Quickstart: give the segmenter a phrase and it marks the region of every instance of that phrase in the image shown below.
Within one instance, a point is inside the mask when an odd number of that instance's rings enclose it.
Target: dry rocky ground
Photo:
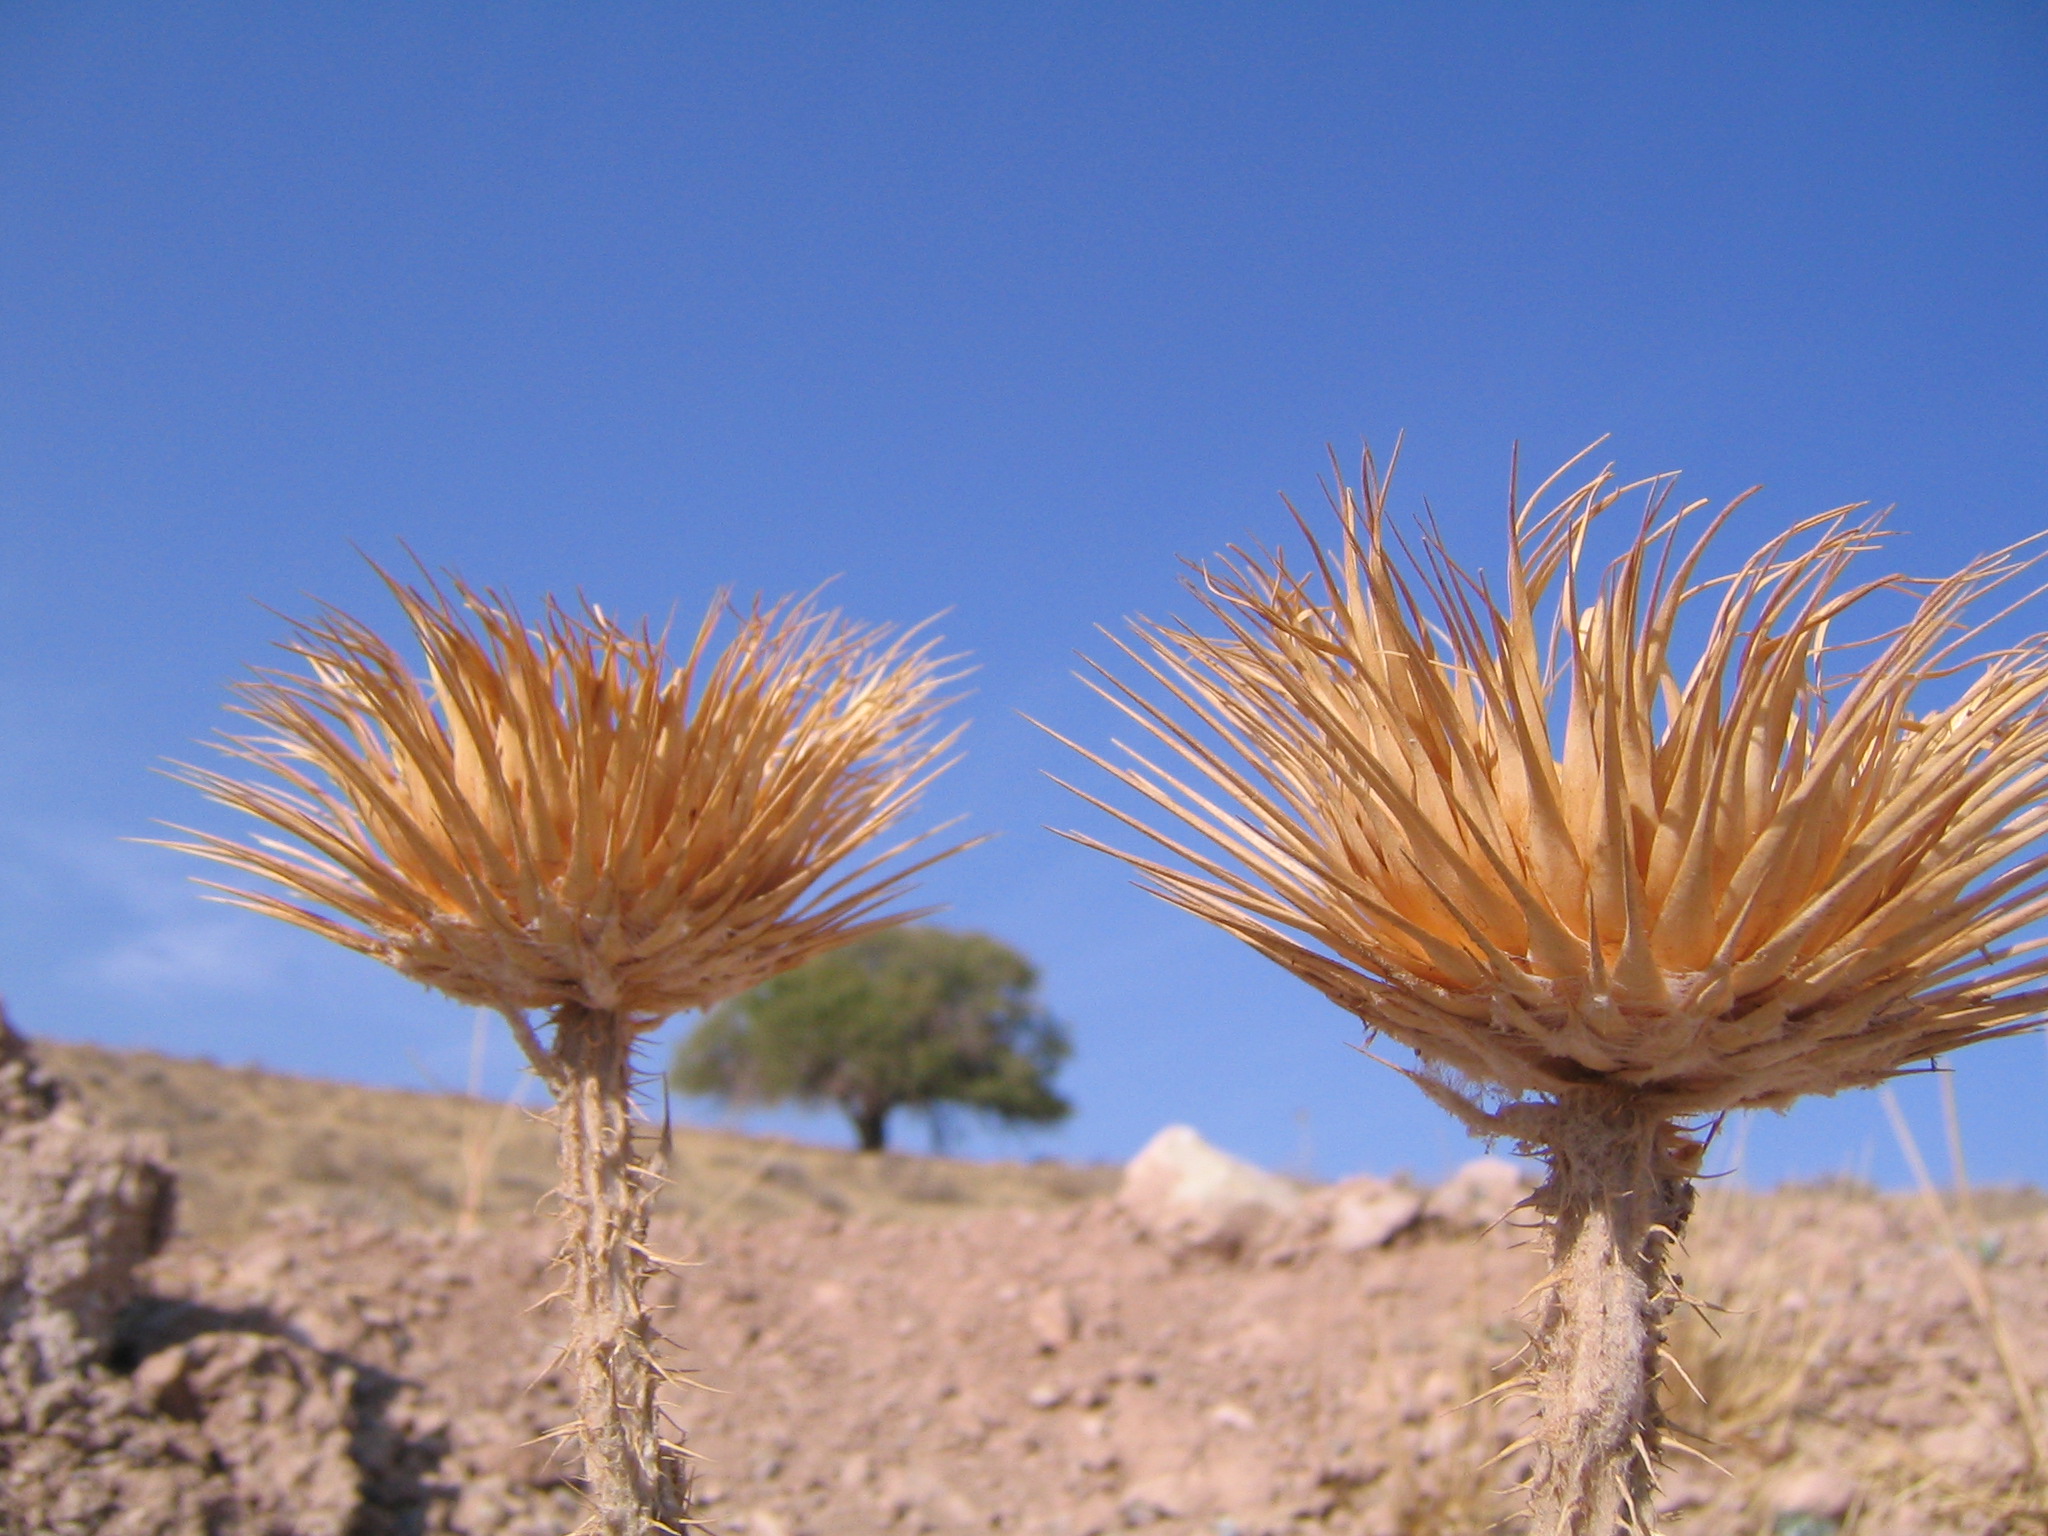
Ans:
[[[1367,1181],[1304,1193],[1170,1139],[1118,1200],[1090,1173],[922,1167],[947,1200],[905,1198],[914,1181],[855,1159],[741,1147],[724,1195],[676,1199],[656,1243],[687,1262],[663,1287],[668,1329],[701,1384],[673,1403],[699,1462],[700,1514],[717,1529],[756,1536],[1002,1531],[1069,1536],[1151,1527],[1161,1536],[1463,1536],[1509,1530],[1521,1410],[1510,1400],[1464,1405],[1501,1381],[1521,1336],[1511,1317],[1540,1267],[1512,1225],[1482,1225],[1503,1195],[1497,1166],[1429,1196]],[[458,1237],[447,1219],[373,1222],[285,1199],[278,1219],[176,1240],[135,1269],[162,1227],[161,1144],[91,1127],[76,1105],[56,1105],[20,1058],[0,1068],[0,1180],[42,1191],[34,1251],[0,1260],[0,1531],[9,1536],[382,1536],[391,1533],[539,1536],[574,1524],[570,1468],[544,1438],[569,1412],[550,1357],[562,1320],[547,1309],[549,1232],[529,1219]],[[1679,1455],[1664,1487],[1670,1529],[1710,1536],[1901,1536],[2048,1530],[2011,1383],[1931,1213],[1912,1201],[1837,1189],[1709,1197],[1689,1241],[1688,1288],[1726,1310],[1680,1322],[1673,1348],[1709,1406],[1675,1388],[1675,1416],[1723,1469]],[[1971,1254],[2031,1391],[2048,1370],[2048,1219],[2033,1201],[1986,1206]],[[734,1219],[756,1187],[786,1204],[780,1215]],[[0,1200],[0,1221],[28,1222],[26,1202]],[[802,1176],[745,1175],[780,1161]]]

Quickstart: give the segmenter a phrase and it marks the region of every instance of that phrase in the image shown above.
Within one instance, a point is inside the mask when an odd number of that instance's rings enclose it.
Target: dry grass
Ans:
[[[1717,1522],[1739,1521],[1744,1530],[1806,1532],[1829,1536],[1889,1536],[1894,1530],[2023,1533],[2048,1531],[2048,1503],[2028,1466],[2030,1428],[2014,1402],[2011,1342],[1996,1339],[1983,1310],[1996,1270],[1978,1255],[1980,1290],[1955,1284],[1954,1209],[1845,1183],[1761,1194],[1716,1190],[1705,1198],[1695,1230],[1713,1241],[1697,1245],[1685,1282],[1699,1303],[1673,1317],[1668,1348],[1673,1424],[1682,1440],[1734,1474],[1703,1480],[1718,1496]],[[1886,1422],[1884,1395],[1917,1378],[1922,1395],[1934,1381],[1946,1424],[1972,1423],[1983,1437],[1967,1466],[1928,1443],[1925,1430]],[[1787,1468],[1827,1467],[1856,1487],[1856,1499],[1841,1521],[1790,1517],[1773,1501],[1778,1475]],[[2043,1216],[2039,1190],[1984,1190],[1988,1241],[2029,1243]],[[2003,1278],[2006,1321],[2032,1313],[2033,1274]],[[1921,1323],[1903,1330],[1882,1316],[1893,1297]],[[1872,1314],[1873,1288],[1886,1297]]]
[[[119,1129],[163,1136],[179,1176],[178,1229],[181,1239],[215,1247],[244,1240],[288,1215],[443,1230],[456,1226],[462,1205],[461,1152],[470,1127],[498,1116],[501,1106],[455,1094],[378,1089],[141,1052],[40,1039],[35,1046],[54,1074],[75,1086],[94,1114]],[[1007,1161],[978,1162],[894,1153],[875,1158],[803,1143],[681,1126],[675,1128],[669,1183],[656,1198],[657,1215],[683,1218],[695,1229],[719,1230],[822,1213],[856,1220],[929,1222],[991,1209],[1064,1209],[1114,1190],[1119,1172],[1113,1167]],[[534,1221],[555,1179],[553,1133],[535,1114],[521,1112],[508,1125],[482,1188],[477,1221],[485,1231]]]
[[[2027,1450],[2030,1479],[2038,1486],[2048,1465],[2048,1452],[2035,1393],[1989,1281],[1983,1235],[1968,1182],[1952,1078],[1944,1077],[1941,1083],[1951,1156],[1955,1173],[1954,1213],[1941,1197],[1898,1101],[1889,1087],[1883,1090],[1883,1104],[1901,1149],[1914,1174],[1928,1215],[1940,1235],[1942,1249],[1980,1327],[1998,1360]]]
[[[1809,1303],[1826,1289],[1822,1260],[1788,1239],[1804,1213],[1783,1203],[1732,1192],[1713,1195],[1698,1224],[1706,1232],[1738,1222],[1745,1232],[1740,1245],[1705,1245],[1685,1281],[1693,1302],[1673,1313],[1666,1350],[1671,1423],[1684,1442],[1718,1461],[1737,1453],[1770,1460],[1790,1441],[1794,1418],[1808,1404],[1818,1368],[1836,1340],[1837,1320],[1828,1309]]]

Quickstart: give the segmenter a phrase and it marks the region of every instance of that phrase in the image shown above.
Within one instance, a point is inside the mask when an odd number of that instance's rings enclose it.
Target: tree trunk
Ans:
[[[1550,1176],[1534,1202],[1549,1220],[1552,1266],[1536,1332],[1531,1376],[1538,1413],[1529,1536],[1605,1536],[1656,1530],[1655,1471],[1665,1422],[1657,1393],[1667,1320],[1679,1295],[1665,1262],[1691,1211],[1694,1143],[1630,1093],[1586,1088],[1565,1094],[1544,1117]]]
[[[575,1384],[588,1512],[577,1536],[649,1536],[686,1529],[688,1478],[681,1445],[668,1437],[656,1390],[668,1374],[655,1354],[661,1340],[643,1304],[644,1283],[659,1270],[645,1246],[650,1204],[660,1179],[634,1142],[631,1119],[633,1031],[617,1014],[564,1005],[553,1012],[554,1036],[547,1056],[559,1141],[559,1195],[564,1232],[559,1261],[568,1274],[562,1292],[571,1308],[571,1336],[563,1354]]]
[[[863,1152],[880,1152],[886,1149],[886,1122],[892,1106],[883,1103],[880,1107],[864,1105],[851,1109],[849,1114],[857,1133],[859,1150]]]

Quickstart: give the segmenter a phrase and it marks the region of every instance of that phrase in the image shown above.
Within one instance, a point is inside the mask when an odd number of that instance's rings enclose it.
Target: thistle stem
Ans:
[[[666,1437],[656,1392],[666,1373],[655,1353],[660,1339],[644,1305],[645,1281],[658,1270],[645,1244],[651,1201],[660,1179],[634,1142],[631,1118],[633,1030],[621,1015],[564,1004],[553,1013],[553,1037],[547,1059],[559,1141],[559,1189],[563,1235],[559,1261],[568,1274],[563,1290],[573,1317],[564,1356],[574,1379],[589,1513],[577,1536],[643,1536],[685,1529],[689,1481],[681,1446]]]
[[[1542,1118],[1549,1177],[1533,1202],[1549,1222],[1552,1270],[1541,1307],[1531,1372],[1537,1409],[1537,1465],[1531,1489],[1531,1536],[1602,1536],[1655,1530],[1655,1470],[1665,1422],[1657,1391],[1666,1322],[1680,1294],[1666,1260],[1692,1209],[1693,1193],[1685,1152],[1695,1145],[1633,1093],[1586,1088],[1563,1093]]]

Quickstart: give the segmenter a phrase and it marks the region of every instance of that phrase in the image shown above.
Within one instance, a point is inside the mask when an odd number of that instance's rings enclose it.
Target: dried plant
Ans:
[[[2032,1384],[1990,1282],[1983,1234],[1977,1220],[1962,1151],[1960,1118],[1956,1107],[1952,1075],[1941,1078],[1944,1115],[1955,1176],[1955,1214],[1944,1204],[1899,1102],[1889,1086],[1881,1091],[1887,1118],[1915,1179],[1932,1227],[1940,1234],[1943,1251],[2000,1366],[2024,1446],[2029,1481],[2038,1486],[2048,1465],[2048,1436],[2041,1421]]]
[[[1801,1255],[1796,1229],[1814,1218],[1806,1206],[1723,1191],[1700,1202],[1708,1226],[1742,1225],[1741,1241],[1716,1243],[1697,1266],[1689,1264],[1686,1285],[1692,1301],[1672,1314],[1664,1347],[1669,1374],[1676,1378],[1669,1430],[1721,1460],[1735,1449],[1769,1462],[1781,1455],[1827,1357],[1840,1344],[1844,1326],[1835,1309],[1806,1302],[1825,1292],[1840,1251]]]
[[[489,1020],[485,1010],[477,1010],[474,1019],[471,1066],[458,1143],[458,1162],[461,1169],[460,1190],[454,1226],[457,1236],[472,1236],[481,1230],[484,1207],[499,1153],[521,1114],[521,1105],[534,1080],[531,1075],[522,1073],[511,1091],[493,1109],[483,1101],[482,1064]]]
[[[1705,551],[1739,501],[1698,525],[1703,503],[1672,510],[1672,476],[1622,486],[1608,471],[1560,492],[1569,464],[1512,509],[1506,576],[1497,589],[1456,562],[1431,524],[1410,545],[1387,525],[1387,484],[1368,454],[1360,486],[1333,492],[1341,538],[1296,569],[1279,552],[1235,550],[1188,582],[1220,633],[1138,619],[1125,652],[1147,683],[1101,671],[1097,689],[1180,763],[1172,770],[1131,747],[1116,761],[1085,753],[1162,815],[1153,821],[1087,797],[1161,850],[1147,855],[1075,836],[1136,866],[1154,893],[1229,930],[1419,1056],[1422,1087],[1482,1135],[1512,1138],[1549,1162],[1535,1201],[1554,1250],[1529,1368],[1540,1424],[1531,1505],[1539,1535],[1649,1528],[1662,1421],[1656,1392],[1662,1326],[1678,1296],[1664,1261],[1689,1212],[1701,1117],[1882,1081],[1905,1065],[2029,1024],[2042,1014],[2048,955],[2013,936],[2048,911],[2048,864],[2035,847],[2048,819],[2048,648],[2038,641],[1987,651],[1976,608],[2032,562],[2016,547],[1939,580],[1847,580],[1853,562],[1882,544],[1881,518],[1841,507],[1776,536],[1729,576],[1702,577]],[[1594,521],[1634,491],[1646,504],[1630,545],[1591,586],[1582,567]],[[1901,609],[1891,627],[1847,641],[1846,624],[1887,598]],[[1679,667],[1680,630],[1711,605],[1696,661]]]
[[[285,895],[222,888],[231,902],[312,930],[461,1000],[499,1010],[556,1102],[566,1296],[574,1319],[564,1358],[575,1378],[591,1534],[630,1536],[681,1529],[688,1516],[684,1451],[656,1406],[665,1368],[642,1292],[659,1263],[646,1248],[647,1213],[660,1177],[633,1125],[634,1041],[672,1012],[709,1006],[831,947],[921,914],[886,911],[917,871],[954,849],[906,860],[923,837],[877,848],[938,770],[956,735],[936,731],[949,675],[931,643],[855,625],[796,600],[743,613],[722,649],[713,644],[727,603],[715,602],[678,667],[661,636],[624,629],[595,608],[574,615],[552,601],[534,628],[504,598],[464,586],[411,588],[387,579],[426,661],[420,679],[397,650],[350,616],[326,607],[286,647],[308,670],[262,673],[239,687],[239,710],[261,733],[226,737],[220,746],[261,778],[187,769],[180,775],[213,799],[285,834],[241,841],[202,832],[175,846],[282,886]]]

